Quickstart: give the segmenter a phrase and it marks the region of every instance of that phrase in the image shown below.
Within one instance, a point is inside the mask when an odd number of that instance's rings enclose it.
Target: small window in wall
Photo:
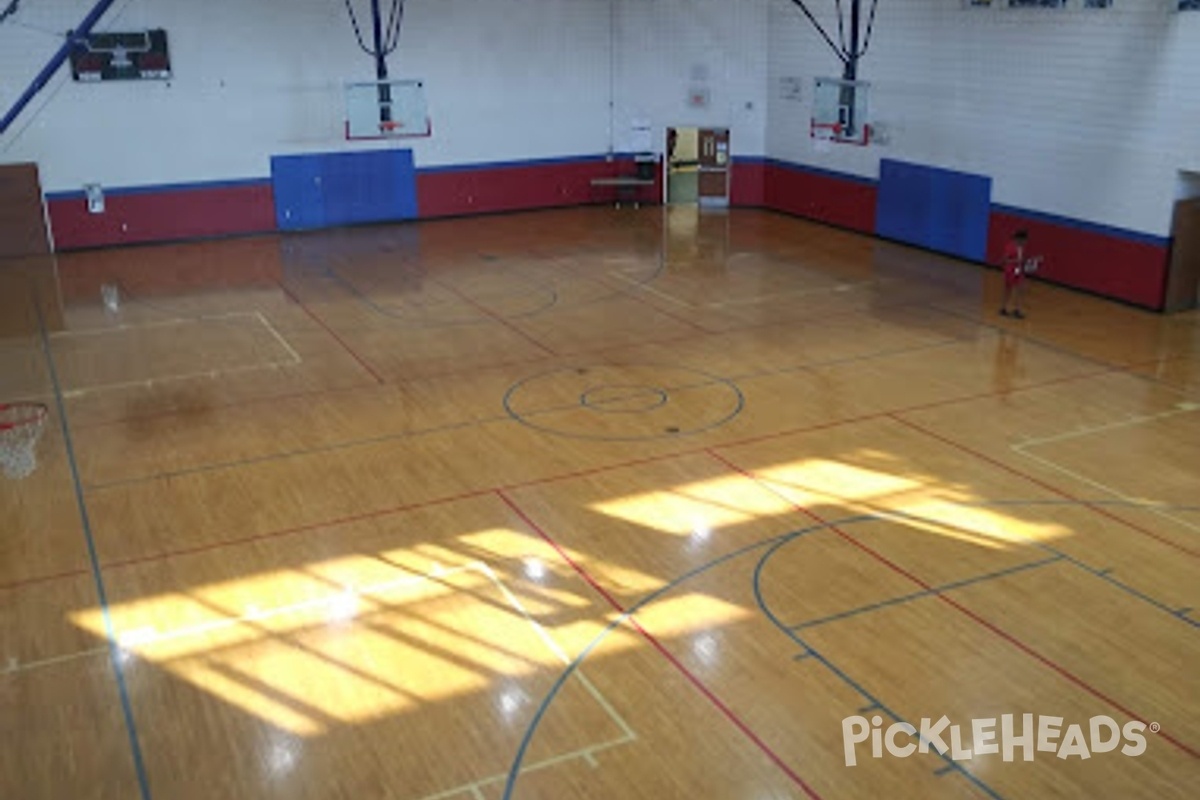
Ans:
[[[1182,11],[1200,11],[1200,0],[1179,0],[1178,10]]]

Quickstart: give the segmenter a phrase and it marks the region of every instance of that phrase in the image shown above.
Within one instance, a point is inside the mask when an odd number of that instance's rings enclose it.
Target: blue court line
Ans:
[[[545,715],[567,681],[581,666],[583,662],[611,632],[640,610],[693,578],[721,565],[764,547],[771,547],[768,556],[782,546],[802,536],[832,528],[888,518],[870,514],[864,514],[827,522],[769,538],[744,546],[714,560],[686,572],[636,603],[604,627],[566,667],[554,682],[532,717],[523,735],[508,772],[502,800],[511,800],[529,747]],[[815,658],[853,688],[896,720],[902,720],[782,623],[763,603],[759,584],[762,560],[755,572],[754,590],[760,609],[773,623],[799,647],[800,651],[792,660],[799,661]],[[1008,506],[1083,506],[1084,502],[1101,505],[1139,508],[1147,505],[1129,501],[1111,500],[1087,501],[1033,499],[1029,500],[996,500],[967,505],[999,507]],[[949,765],[938,772],[959,771],[995,799],[1000,797],[990,788],[977,783],[977,779],[951,759]],[[1198,511],[1200,506],[1169,506],[1173,510]],[[1155,600],[1153,605],[1161,609],[1170,608]],[[1133,593],[1138,598],[1150,600],[1145,594]],[[1172,612],[1177,617],[1189,609]],[[1065,554],[1062,560],[1071,561]]]
[[[1057,554],[1052,557],[1033,562],[1026,563],[994,572],[945,584],[925,590],[863,606],[847,611],[807,621],[790,626],[790,630],[800,630],[851,617],[929,596],[938,595],[951,590],[1011,575],[1055,563],[1068,557],[1061,554]]]
[[[403,307],[393,308],[381,305],[349,279],[344,277],[336,268],[327,266],[321,268],[324,275],[343,287],[358,301],[380,315],[406,323],[412,323],[412,327],[427,329],[483,325],[494,321],[467,314],[467,317],[444,320],[436,320],[436,311],[433,315],[435,319],[430,320],[426,310],[432,307],[424,304],[413,306],[419,311],[411,312]],[[529,318],[558,305],[559,295],[556,287],[545,283],[539,284],[529,281],[532,291],[521,293],[501,293],[501,296],[517,296],[524,297],[543,292],[549,295],[549,299],[531,310],[503,317],[507,320]],[[451,305],[450,302],[436,305]]]
[[[797,624],[792,629],[800,629],[813,626],[911,600],[1012,573],[1049,564],[1061,560],[1082,570],[1194,627],[1200,627],[1200,622],[1187,616],[1192,609],[1173,607],[1131,586],[1111,577],[1112,568],[1098,569],[1047,544],[1034,542],[1034,546],[1051,554],[1051,558],[1014,567],[994,573],[903,596],[849,611]],[[1055,500],[1008,501],[1004,500],[963,503],[963,507],[1050,506],[1076,505],[1083,506],[1112,506],[1128,508],[1150,508],[1155,507],[1130,501],[1114,500]],[[890,512],[885,516],[881,515],[880,519],[904,520],[909,516],[900,512]],[[1185,506],[1169,506],[1174,511],[1197,511],[1200,507]]]
[[[753,588],[756,601],[760,610],[772,624],[798,645],[809,651],[814,658],[868,701],[867,709],[877,709],[899,723],[906,721],[811,645],[782,623],[763,598],[761,587],[761,578],[764,567],[783,547],[795,541],[796,535],[788,535],[779,539],[760,557],[753,574]],[[1002,800],[1002,796],[945,753],[938,751],[936,747],[929,747],[929,751],[946,762],[945,768],[960,773],[984,793],[995,800]],[[827,528],[841,527],[849,523],[827,523]]]
[[[1092,567],[1078,559],[1060,552],[1046,545],[1038,545],[1047,551],[1056,553],[1058,557],[1078,568],[1135,597],[1163,611],[1195,628],[1200,628],[1200,622],[1189,617],[1190,608],[1177,608],[1170,606],[1135,588],[1119,581],[1111,577],[1112,569],[1108,568],[1101,570]]]
[[[120,649],[117,643],[106,592],[76,458],[58,373],[51,349],[40,297],[35,295],[34,301],[39,323],[41,341],[53,387],[55,402],[65,446],[74,494],[86,543],[91,570],[101,609],[110,660],[117,686],[133,762],[142,800],[150,800],[149,785],[121,660]]]
[[[588,656],[610,633],[643,608],[692,578],[748,553],[784,539],[795,538],[836,526],[867,521],[874,518],[867,515],[859,515],[840,520],[812,526],[746,545],[689,571],[646,596],[628,608],[603,628],[562,671],[536,710],[521,740],[509,769],[502,798],[506,800],[511,800],[530,744],[544,716],[568,679],[577,671]]]

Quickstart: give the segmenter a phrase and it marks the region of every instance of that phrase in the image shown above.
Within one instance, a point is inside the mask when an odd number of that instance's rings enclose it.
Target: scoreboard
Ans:
[[[87,82],[152,79],[167,80],[171,78],[171,71],[166,30],[155,29],[146,31],[93,33],[73,41],[70,54],[72,76],[76,81]]]

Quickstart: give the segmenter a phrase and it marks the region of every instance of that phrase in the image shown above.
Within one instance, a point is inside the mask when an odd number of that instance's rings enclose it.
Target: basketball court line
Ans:
[[[922,591],[889,599],[844,612],[789,626],[794,630],[811,627],[952,590],[1060,562],[1069,564],[1160,610],[1194,628],[1200,628],[1200,621],[1188,616],[1193,609],[1173,607],[1162,601],[1112,577],[1111,568],[1099,569],[1042,542],[1030,541],[1029,544],[1051,554],[1046,558],[998,571],[933,587]],[[916,515],[882,509],[871,508],[870,513],[880,520],[889,520],[904,523],[929,521]],[[983,501],[979,503],[964,503],[965,508],[998,507],[1011,504]],[[1150,507],[1134,501],[1124,501],[1131,507],[1142,509]],[[1064,503],[1081,504],[1074,501],[1046,501],[1055,505]],[[1022,503],[1022,505],[1038,505],[1035,503]]]
[[[1163,544],[1190,556],[1200,558],[1200,552],[1175,542],[1148,529],[1116,515],[1091,501],[1080,499],[1067,492],[976,450],[902,417],[907,411],[898,411],[888,414],[896,421],[925,435],[973,456],[1036,485],[1061,497],[1078,503],[1104,516]]]
[[[763,596],[761,587],[763,571],[774,555],[793,541],[803,535],[831,530],[836,532],[839,524],[845,525],[872,519],[868,516],[851,518],[838,522],[820,522],[815,526],[778,537],[757,562],[753,574],[753,589],[757,605],[766,618],[779,630],[799,647],[801,651],[799,658],[813,658],[867,701],[867,705],[859,709],[860,713],[879,710],[897,723],[906,723],[907,721],[830,659],[807,642],[793,629],[785,625],[771,609]],[[929,747],[930,751],[946,762],[946,766],[935,772],[935,775],[958,773],[994,800],[1002,800],[1002,796],[945,752]],[[918,741],[924,741],[918,732]]]
[[[990,329],[1063,355],[1075,358],[1101,367],[1105,367],[1185,397],[1189,397],[1188,391],[1171,385],[1154,376],[1132,371],[1137,367],[1158,363],[1159,358],[1129,362],[1111,361],[1071,350],[1066,347],[1029,334],[1015,328],[1007,328],[979,317],[974,317],[927,302],[924,306],[936,312],[952,317],[970,322],[980,327]]]
[[[718,310],[735,306],[755,305],[778,300],[791,299],[819,294],[832,294],[849,292],[863,287],[878,286],[888,282],[888,279],[874,279],[850,283],[838,283],[833,286],[808,289],[798,289],[761,296],[700,304],[696,304],[644,283],[630,280],[624,273],[632,270],[612,270],[609,274],[663,300],[693,311]]]
[[[147,774],[119,650],[115,638],[106,589],[75,452],[66,405],[41,304],[40,298],[35,296],[34,306],[37,316],[43,354],[54,392],[54,400],[58,414],[58,422],[63,440],[74,497],[88,557],[89,566],[101,611],[108,654],[118,692],[123,722],[127,735],[131,759],[138,785],[140,800],[151,800]]]
[[[941,601],[1086,692],[1132,719],[1148,722],[1147,718],[1135,713],[1019,639],[947,595],[934,593],[934,597]],[[714,451],[710,451],[710,455],[728,468],[744,476],[791,505],[801,513],[820,524],[825,525],[840,537],[894,572],[927,591],[933,591],[934,587],[843,530],[837,522],[831,523],[809,508],[800,505],[773,488],[768,479],[761,479]],[[1160,732],[1161,737],[1170,742],[1178,749],[1196,758],[1200,758],[1200,751],[1164,732]],[[1092,508],[1087,502],[1068,497],[1070,501]],[[781,629],[792,631],[780,623]]]
[[[514,323],[495,313],[456,288],[436,279],[431,279],[431,281],[444,288],[470,306],[507,329],[515,333],[529,343],[533,345],[550,357],[557,357],[559,354],[519,327]]]
[[[252,398],[213,406],[214,409],[249,407],[253,405],[307,397],[315,397],[339,392],[375,389],[377,384],[364,385],[315,390]],[[573,358],[619,350],[663,346],[685,341],[694,341],[695,336],[683,334],[662,339],[640,341],[635,344],[625,343],[606,345],[563,353],[559,358]],[[404,378],[397,378],[387,382],[394,385],[400,385],[476,374],[481,370],[478,366]],[[92,423],[75,424],[75,429],[80,430],[177,415],[181,411],[171,410],[162,412],[116,418]],[[795,324],[790,322],[771,321],[718,331],[703,330],[703,336],[716,337],[769,328],[789,326]],[[807,317],[802,324],[811,324],[833,319],[863,315],[861,309]],[[486,370],[535,364],[543,361],[545,357],[540,356],[488,364]],[[896,304],[890,309],[900,309],[912,306],[925,306],[924,300]]]
[[[916,600],[933,596],[956,589],[987,582],[1036,569],[1063,561],[1063,556],[1057,555],[1046,558],[1021,564],[1001,570],[931,587],[920,591],[880,601],[837,613],[786,626],[789,630],[797,631],[827,624],[885,608],[889,608]]]
[[[512,499],[501,490],[496,490],[495,495],[506,505],[534,532],[556,551],[561,559],[586,582],[626,621],[690,683],[764,755],[771,761],[810,798],[820,800],[820,795],[776,753],[727,705],[698,677],[681,662],[652,634],[647,630],[580,564],[576,561]],[[505,776],[510,787],[515,776],[524,771],[521,767],[514,775],[511,771]],[[520,751],[522,755],[528,743],[522,742]],[[505,797],[510,794],[511,789],[506,787]]]
[[[374,298],[374,291],[364,290],[332,268],[324,268],[323,275],[340,286],[359,303],[381,316],[405,323],[405,327],[429,330],[471,326],[480,324],[485,320],[468,318],[433,320],[419,318],[431,310],[454,307],[451,301],[439,301],[432,303],[422,303],[400,300],[399,307],[384,306]],[[549,295],[550,301],[532,310],[512,315],[505,319],[522,319],[535,316],[559,304],[558,288],[551,283],[538,280],[526,280],[531,286],[526,291],[506,290],[494,294],[498,297],[530,297],[540,290]],[[454,292],[431,275],[423,279],[434,282],[471,304],[462,294]],[[415,314],[409,313],[412,309],[416,310]]]
[[[47,334],[51,339],[97,336],[126,331],[135,331],[207,322],[222,322],[230,320],[252,318],[257,319],[278,342],[283,349],[298,363],[303,360],[261,310],[255,310],[189,317],[178,317],[135,324],[124,323],[111,326],[73,330],[54,331]]]
[[[186,469],[162,472],[85,485],[87,491],[102,491],[125,486],[259,464],[389,442],[511,420],[521,423],[521,418],[566,412],[579,409],[580,403],[571,403],[523,412],[484,417],[427,428],[421,428],[362,439],[352,439],[315,447],[223,462],[216,462]],[[675,392],[720,385],[727,385],[742,381],[806,372],[825,367],[842,365],[942,348],[970,341],[969,339],[950,338],[930,343],[773,369],[765,369],[734,376],[661,388],[669,392]],[[529,426],[535,430],[546,431],[538,426]],[[694,435],[704,431],[690,431],[688,435]],[[624,365],[614,364],[608,366],[619,368]],[[647,364],[633,364],[639,368]]]
[[[488,488],[478,489],[353,515],[227,540],[105,563],[106,568],[121,568],[142,563],[298,534],[326,527],[335,527],[356,522],[489,495],[496,491],[510,491],[601,474],[611,471],[662,462],[677,458],[705,453],[708,448],[699,446],[677,452],[626,460],[612,464]],[[750,437],[723,443],[718,447],[727,448],[770,441],[810,432],[883,419],[895,415],[1000,396],[1002,392],[991,391],[970,396],[929,402],[893,411],[883,411]],[[1120,367],[1110,366],[1097,371],[1061,377],[1009,390],[1008,394],[1037,390],[1053,385],[1091,378],[1120,371]],[[38,583],[80,576],[87,573],[83,569],[44,576],[37,576],[0,585],[0,590],[11,590]],[[1092,500],[1094,505],[1103,505],[1104,501]],[[1153,504],[1135,503],[1136,507]],[[1080,505],[1090,501],[1076,500]]]
[[[1049,458],[1029,452],[1029,448],[1115,430],[1142,425],[1200,410],[1200,403],[1186,401],[1178,403],[1174,409],[1156,414],[1136,416],[1127,420],[1079,429],[1074,429],[1057,435],[1028,440],[1009,446],[1012,451],[1045,467],[1078,481],[1094,487],[1123,500],[1135,500],[1114,488],[1061,465]],[[1161,509],[1149,508],[1151,512],[1193,531],[1200,532],[1200,525],[1172,514]]]
[[[250,312],[238,312],[212,317],[170,320],[154,322],[143,325],[125,325],[76,331],[65,331],[47,335],[62,338],[81,336],[96,336],[130,330],[142,330],[208,321],[221,321],[235,317],[243,317],[257,320],[280,345],[289,356],[291,360],[273,361],[163,376],[62,390],[63,398],[76,398],[103,391],[110,391],[136,387],[149,387],[161,384],[201,378],[213,379],[248,372],[293,367],[302,363],[302,358],[270,322],[261,311]]]
[[[623,614],[609,622],[597,636],[583,648],[556,682],[535,715],[514,758],[505,789],[504,800],[510,800],[515,789],[516,779],[526,750],[537,730],[545,711],[554,701],[561,687],[569,677],[612,631],[624,623],[627,617],[646,607],[693,578],[764,547],[778,548],[799,537],[830,529],[835,525],[846,526],[880,519],[875,514],[865,514],[847,517],[767,538],[740,547],[686,572],[632,604]],[[802,647],[797,660],[813,657],[867,700],[869,705],[859,711],[881,710],[897,721],[904,721],[900,717],[827,658],[816,652],[782,624],[764,602],[759,602],[760,610],[786,635]],[[982,505],[1050,505],[1077,506],[1075,501],[1056,499],[1052,500],[1004,500],[987,502]],[[981,781],[952,762],[934,774],[961,773],[978,786]],[[756,598],[761,599],[761,566],[771,557],[769,551],[760,561],[755,571]],[[993,798],[1000,797],[989,787],[979,786]],[[1121,501],[1106,501],[1117,504]]]
[[[640,304],[654,311],[705,336],[721,335],[722,332],[714,331],[684,317],[656,306],[645,298],[638,295],[635,289],[631,290],[619,291],[620,295]],[[639,287],[645,286],[639,283]]]
[[[160,632],[151,627],[128,631],[117,639],[124,651],[134,652],[136,648],[204,635],[278,617],[326,608],[337,614],[349,598],[368,598],[399,589],[431,582],[439,584],[447,577],[474,572],[489,581],[514,611],[527,623],[546,648],[565,665],[570,663],[570,658],[486,562],[476,560],[454,567],[443,567],[435,563],[429,572],[356,587],[347,585],[342,592],[267,609],[251,606],[243,614]],[[576,670],[575,675],[583,688],[620,731],[619,737],[548,757],[525,766],[522,772],[533,772],[580,759],[594,768],[599,766],[596,754],[635,742],[638,738],[634,730],[585,674]],[[506,773],[500,773],[424,796],[418,800],[440,800],[462,794],[482,795],[482,788],[505,781]],[[48,661],[28,668],[91,655],[97,651],[88,651]]]
[[[14,657],[9,657],[6,666],[0,673],[0,678],[80,660],[107,654],[110,650],[106,645],[48,658],[25,662],[21,662]]]
[[[509,491],[584,477],[589,477],[611,471],[650,464],[707,452],[707,447],[700,446],[677,452],[631,459],[612,464],[519,482],[453,494],[446,496],[274,531],[155,554],[146,555],[105,564],[109,568],[116,568],[247,543],[297,534],[325,527],[333,527],[354,522],[485,496],[498,491]],[[972,396],[920,404],[896,411],[883,411],[722,443],[719,447],[731,447],[775,440],[804,433],[887,418],[893,415],[997,396],[998,392],[988,392]],[[1050,385],[1101,375],[1114,370],[1110,368],[1099,372],[1056,378],[1038,384],[1012,389],[1009,393],[1034,390]],[[17,586],[46,579],[34,578],[8,586]],[[80,573],[63,573],[60,578]]]
[[[307,315],[330,335],[352,358],[361,367],[379,384],[385,383],[383,377],[362,357],[349,346],[342,337],[337,334],[327,323],[317,315],[304,303],[281,281],[276,281],[285,295],[301,308]]]

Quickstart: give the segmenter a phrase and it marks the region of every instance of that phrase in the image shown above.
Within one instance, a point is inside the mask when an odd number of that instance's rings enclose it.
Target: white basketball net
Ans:
[[[47,415],[47,410],[44,406],[36,404],[20,404],[4,405],[0,404],[0,469],[9,479],[22,479],[32,474],[36,467],[36,446],[42,432]]]

